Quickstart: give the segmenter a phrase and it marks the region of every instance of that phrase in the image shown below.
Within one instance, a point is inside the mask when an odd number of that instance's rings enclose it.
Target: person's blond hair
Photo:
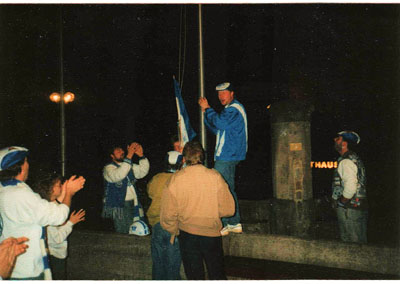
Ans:
[[[183,151],[183,155],[185,159],[185,163],[188,165],[203,164],[204,160],[204,150],[200,142],[196,141],[190,141],[185,144]]]

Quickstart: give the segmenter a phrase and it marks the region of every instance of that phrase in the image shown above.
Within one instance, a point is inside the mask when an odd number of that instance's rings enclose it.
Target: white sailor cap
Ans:
[[[176,151],[169,151],[167,154],[167,160],[170,165],[174,165],[178,164],[182,161],[183,157],[183,156],[180,152]]]
[[[0,150],[0,171],[4,170],[16,164],[25,158],[28,154],[29,150],[23,147],[15,146],[10,146],[12,147],[7,147]]]
[[[233,91],[232,84],[228,82],[224,82],[224,83],[219,84],[216,86],[216,90],[219,91],[227,90],[232,91]]]
[[[361,140],[359,135],[356,132],[352,131],[342,131],[337,134],[342,137],[343,137],[344,140],[347,141],[351,142],[355,144],[359,144],[360,140]]]

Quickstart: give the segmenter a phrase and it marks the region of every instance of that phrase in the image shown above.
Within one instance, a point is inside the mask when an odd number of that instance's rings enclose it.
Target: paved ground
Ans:
[[[274,261],[261,260],[238,257],[225,257],[225,262],[226,272],[229,279],[266,280],[303,280],[307,279],[324,280],[385,280],[400,279],[400,276],[371,273],[349,270],[323,267],[311,265],[298,264]]]

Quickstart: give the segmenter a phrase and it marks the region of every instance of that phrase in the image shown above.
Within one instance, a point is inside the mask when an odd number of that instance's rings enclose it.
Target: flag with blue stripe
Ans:
[[[180,138],[181,144],[183,146],[189,141],[191,141],[197,134],[193,129],[190,124],[189,117],[185,107],[181,93],[181,90],[178,82],[174,79],[174,87],[177,107],[178,115],[179,138]]]

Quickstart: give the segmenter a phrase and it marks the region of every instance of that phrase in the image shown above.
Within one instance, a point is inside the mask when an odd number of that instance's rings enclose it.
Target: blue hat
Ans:
[[[222,83],[216,86],[216,90],[219,91],[227,90],[232,91],[233,91],[232,84],[228,82],[223,82],[225,83]]]
[[[354,143],[355,144],[359,144],[360,140],[360,136],[355,132],[351,131],[342,131],[337,134],[342,137],[343,137],[344,140],[350,142]]]
[[[4,170],[16,164],[25,158],[28,154],[29,150],[23,147],[16,146],[12,146],[10,147],[4,148],[0,150],[0,171]]]

